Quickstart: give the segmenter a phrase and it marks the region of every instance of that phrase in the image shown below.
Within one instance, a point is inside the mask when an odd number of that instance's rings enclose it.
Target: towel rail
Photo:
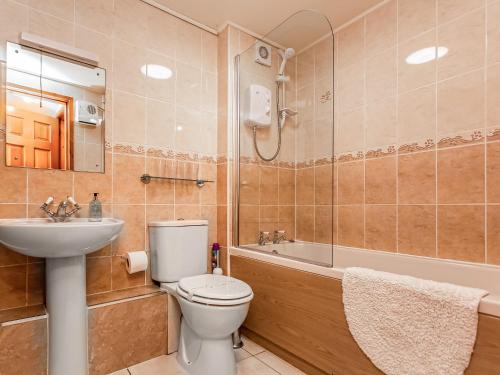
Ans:
[[[198,179],[181,178],[173,177],[168,177],[152,176],[148,174],[143,174],[140,178],[141,182],[145,184],[149,184],[153,179],[165,180],[178,181],[195,182],[198,187],[200,188],[204,186],[206,182],[216,182],[212,180]]]

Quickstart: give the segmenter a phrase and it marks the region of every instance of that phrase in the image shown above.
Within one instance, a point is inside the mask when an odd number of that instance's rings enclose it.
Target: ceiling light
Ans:
[[[6,108],[8,113],[14,112],[15,111],[15,107],[11,105],[7,105]]]
[[[161,65],[151,64],[146,64],[141,67],[141,72],[146,76],[155,79],[160,79],[164,80],[169,79],[172,75],[172,70],[167,67]]]
[[[430,47],[418,50],[410,54],[406,59],[406,63],[411,65],[415,65],[422,64],[444,57],[448,52],[448,48],[440,46],[441,47]]]

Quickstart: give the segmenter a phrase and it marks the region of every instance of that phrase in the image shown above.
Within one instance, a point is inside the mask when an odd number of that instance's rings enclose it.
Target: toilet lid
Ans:
[[[219,275],[206,274],[202,275],[184,278],[180,280],[177,289],[178,294],[191,301],[216,305],[223,305],[238,304],[247,302],[253,298],[253,293],[251,287],[243,281],[230,277]]]

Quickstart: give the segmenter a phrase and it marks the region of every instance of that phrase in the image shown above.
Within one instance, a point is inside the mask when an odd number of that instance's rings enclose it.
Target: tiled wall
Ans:
[[[428,0],[424,1],[392,0],[336,33],[336,135],[335,152],[338,189],[334,189],[335,195],[334,230],[336,242],[343,245],[419,255],[484,263],[500,264],[500,238],[498,227],[500,221],[498,172],[500,168],[500,41],[500,2],[488,0]],[[414,51],[433,46],[447,47],[448,54],[437,60],[418,65],[409,65],[405,60]]]
[[[106,215],[125,219],[124,232],[114,244],[88,257],[87,285],[89,294],[143,285],[152,282],[146,272],[127,275],[121,253],[148,248],[146,222],[153,219],[209,218],[210,242],[216,241],[217,225],[217,204],[216,183],[209,183],[200,190],[194,184],[163,182],[153,182],[146,187],[138,179],[145,172],[156,175],[216,179],[217,129],[217,37],[137,0],[64,0],[56,2],[19,1],[1,0],[0,5],[0,47],[7,41],[17,41],[20,31],[27,31],[98,53],[101,67],[107,68],[106,121],[106,174],[4,168],[4,125],[0,134],[0,181],[0,218],[42,216],[38,206],[50,195],[61,201],[68,194],[84,205],[84,217],[93,192],[100,192]],[[0,310],[44,302],[44,265],[41,259],[28,258],[2,248],[0,252]],[[175,73],[171,79],[163,81],[146,78],[139,70],[145,63],[166,65]],[[0,48],[0,57],[5,58],[4,46]]]

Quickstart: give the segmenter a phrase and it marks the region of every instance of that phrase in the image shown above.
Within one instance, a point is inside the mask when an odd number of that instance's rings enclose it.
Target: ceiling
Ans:
[[[303,9],[317,9],[327,16],[335,29],[384,0],[156,0],[156,2],[169,8],[213,29],[218,30],[223,26],[226,21],[230,21],[261,35],[265,35],[294,13]]]

